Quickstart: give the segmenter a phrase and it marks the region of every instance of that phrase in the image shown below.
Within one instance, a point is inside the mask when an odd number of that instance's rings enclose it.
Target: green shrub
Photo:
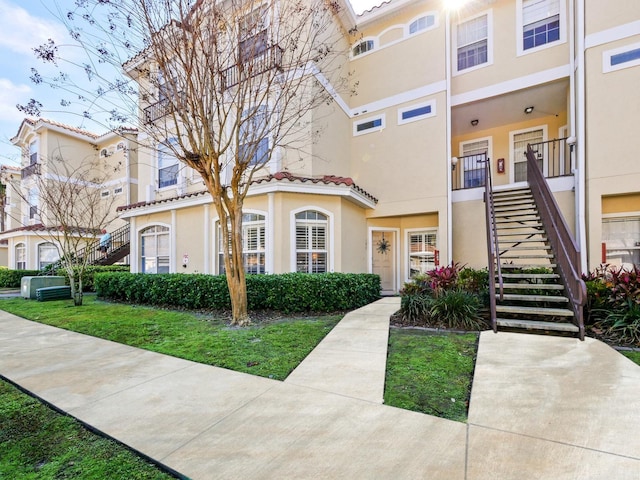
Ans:
[[[129,272],[131,268],[127,265],[108,265],[104,266],[100,265],[90,265],[85,268],[83,279],[83,292],[95,292],[95,282],[94,278],[96,273],[107,272]],[[69,284],[69,279],[66,270],[62,268],[58,268],[55,275],[64,276],[66,284]]]
[[[429,312],[432,320],[448,328],[467,330],[480,330],[483,326],[483,322],[479,314],[479,310],[481,306],[480,301],[477,296],[460,290],[448,290],[443,292],[432,300]]]
[[[0,288],[21,288],[21,280],[23,276],[38,276],[41,272],[38,270],[14,270],[4,268],[0,270]]]
[[[606,318],[599,324],[606,329],[607,333],[616,336],[622,341],[640,345],[640,305],[631,299],[628,299],[625,306],[609,313]]]
[[[285,313],[300,312],[330,312],[358,308],[380,298],[380,277],[372,274],[348,274],[338,273],[316,274],[289,273],[276,275],[247,275],[248,310],[277,310]],[[184,274],[160,274],[154,275],[111,272],[95,274],[95,287],[99,297],[134,303],[195,309],[229,310],[231,306],[225,275]]]
[[[478,270],[465,267],[459,272],[457,280],[457,287],[469,293],[480,294],[489,288],[489,273],[487,268]]]
[[[414,324],[427,319],[431,305],[432,298],[430,295],[422,293],[413,293],[409,294],[406,294],[401,297],[401,307],[400,312],[404,321],[410,324]]]
[[[611,295],[611,287],[601,278],[587,279],[585,281],[587,292],[587,298],[584,311],[585,324],[590,325],[602,319],[607,310],[609,299]]]

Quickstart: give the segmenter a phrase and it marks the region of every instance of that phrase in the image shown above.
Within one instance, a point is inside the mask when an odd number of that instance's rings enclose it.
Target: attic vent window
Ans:
[[[385,119],[384,115],[377,117],[372,117],[354,122],[353,127],[353,135],[355,136],[382,130],[385,126]]]
[[[404,108],[398,110],[398,123],[399,125],[435,116],[435,101],[430,101],[425,103],[414,105]]]
[[[114,196],[117,195],[119,195],[123,193],[123,187],[116,187],[113,192]]]
[[[352,53],[354,57],[358,56],[366,52],[370,51],[374,49],[374,41],[372,40],[365,40],[356,45],[352,50]]]
[[[604,73],[637,66],[640,66],[640,44],[638,43],[603,52],[603,69]]]
[[[409,28],[409,35],[415,34],[422,31],[434,26],[435,22],[435,15],[426,15],[421,17],[410,23]]]

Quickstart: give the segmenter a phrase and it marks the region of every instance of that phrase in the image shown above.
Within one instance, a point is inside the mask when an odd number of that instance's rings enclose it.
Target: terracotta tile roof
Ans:
[[[343,177],[328,175],[317,178],[296,176],[288,172],[280,172],[252,181],[252,183],[256,185],[260,184],[287,180],[291,182],[308,183],[330,185],[344,185],[353,189],[375,203],[377,203],[377,199],[355,184],[350,177]],[[121,206],[116,209],[119,212],[127,211],[142,207],[171,202],[186,198],[190,198],[208,194],[208,190],[204,190],[159,200],[138,202],[133,204]]]
[[[393,2],[393,0],[388,0],[380,3],[368,9],[357,15],[359,17],[372,12],[384,6]]]
[[[48,227],[41,223],[32,225],[23,226],[1,232],[0,231],[0,235],[17,232],[48,232],[57,230],[62,231],[62,226],[52,227]],[[91,229],[84,227],[69,227],[73,231],[81,231],[84,233],[94,234],[99,235],[99,229]]]
[[[40,122],[55,126],[74,133],[86,136],[92,139],[97,140],[102,137],[104,137],[112,133],[123,134],[131,133],[135,134],[138,133],[138,129],[133,127],[128,127],[124,126],[102,134],[98,134],[79,128],[53,120],[46,118],[25,118],[23,122],[35,127]]]

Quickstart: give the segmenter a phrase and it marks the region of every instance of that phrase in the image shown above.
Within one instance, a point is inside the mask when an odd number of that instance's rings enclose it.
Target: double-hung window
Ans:
[[[141,254],[141,273],[170,273],[170,243],[169,228],[164,226],[152,226],[142,230],[140,234]]]
[[[296,266],[296,271],[303,273],[324,273],[328,271],[328,220],[327,216],[317,211],[310,210],[297,213],[295,217]]]
[[[265,218],[263,215],[251,213],[245,213],[242,219],[242,233],[243,263],[245,272],[249,274],[263,274],[266,272],[265,265],[266,238],[265,231]],[[225,274],[224,253],[224,249],[225,243],[230,252],[230,241],[225,242],[222,236],[222,230],[218,224],[218,244],[219,274]]]
[[[514,181],[519,182],[527,180],[527,159],[526,154],[528,144],[537,144],[543,142],[545,137],[545,132],[544,128],[539,128],[530,130],[513,133],[512,139],[513,143]],[[538,165],[543,173],[545,173],[544,156],[543,151],[536,152]]]
[[[267,106],[261,106],[243,111],[239,131],[239,158],[240,162],[245,162],[252,166],[262,166],[269,160],[269,135],[268,115]]]
[[[174,152],[178,145],[178,142],[176,138],[171,138],[158,145],[158,187],[163,188],[178,184],[179,162]]]
[[[527,50],[554,42],[560,40],[561,29],[560,28],[560,20],[561,0],[523,0],[522,5],[522,23],[523,27],[522,34],[522,46],[523,50]]]
[[[489,139],[483,139],[465,143],[461,145],[462,156],[461,161],[463,174],[464,188],[471,188],[484,186],[485,175],[484,172],[489,150]]]
[[[485,64],[489,62],[490,49],[489,40],[489,23],[490,19],[487,13],[464,22],[457,25],[456,33],[457,47],[457,70],[458,72]]]
[[[36,187],[29,190],[28,195],[29,219],[34,219],[38,213],[39,201],[39,193]]]
[[[38,163],[38,141],[36,140],[32,141],[29,145],[29,153],[28,151],[29,159],[29,165],[33,165]]]
[[[15,245],[15,266],[16,270],[26,270],[26,247],[25,243],[19,243]]]
[[[262,54],[267,50],[268,46],[267,15],[267,9],[262,7],[254,10],[240,19],[239,26],[239,32],[240,36],[239,43],[239,58],[240,62],[247,62],[256,57]]]

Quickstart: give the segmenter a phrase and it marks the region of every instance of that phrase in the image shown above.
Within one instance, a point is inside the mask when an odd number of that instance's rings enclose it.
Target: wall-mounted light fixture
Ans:
[[[478,125],[479,121],[478,119],[472,119],[474,120],[470,120],[472,121],[470,122],[473,127],[474,125],[474,127]]]
[[[524,111],[525,114],[531,114],[533,112],[534,108],[534,106],[529,106],[525,108]]]
[[[452,171],[454,171],[458,162],[458,158],[456,157],[452,157],[451,160],[451,167]]]

